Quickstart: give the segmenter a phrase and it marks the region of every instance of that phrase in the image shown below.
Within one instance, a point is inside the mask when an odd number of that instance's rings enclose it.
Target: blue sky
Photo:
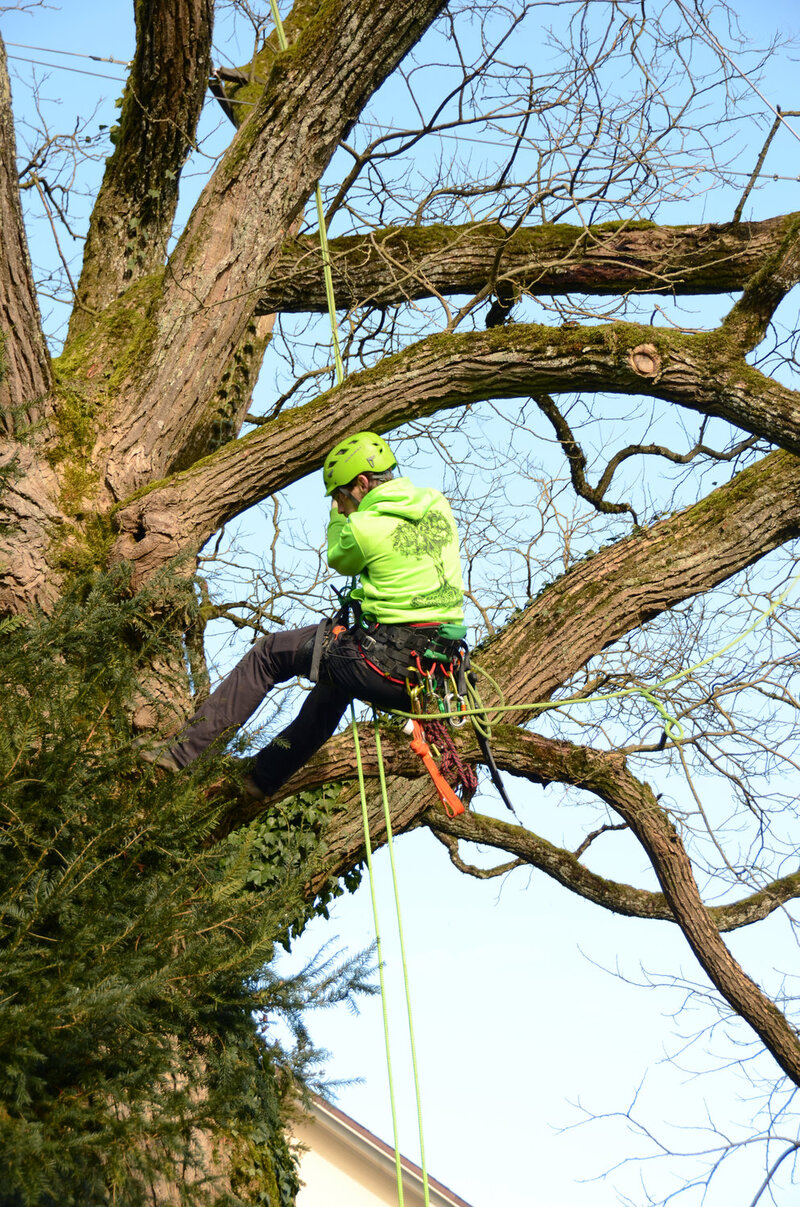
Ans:
[[[752,1118],[740,1081],[725,1071],[702,1077],[711,1063],[701,1047],[691,1046],[675,1060],[666,1059],[681,1049],[680,1026],[670,1017],[684,999],[682,987],[641,986],[650,978],[695,977],[694,960],[674,927],[614,917],[578,900],[540,875],[519,869],[503,880],[476,881],[456,871],[432,836],[419,832],[398,840],[397,861],[421,1075],[426,1146],[430,1172],[477,1207],[608,1207],[619,1202],[620,1187],[637,1204],[643,1199],[636,1165],[605,1179],[602,1174],[621,1160],[650,1150],[618,1117],[575,1129],[584,1113],[624,1113],[638,1091],[640,1111],[679,1147],[687,1138],[674,1129],[702,1127],[709,1117],[746,1132]],[[52,120],[72,129],[76,116],[111,125],[121,87],[122,67],[55,57],[11,42],[126,60],[132,52],[133,24],[128,3],[74,0],[60,8],[1,15],[0,22],[15,72],[25,79],[31,57],[59,63],[41,87]],[[331,1051],[328,1076],[350,1083],[339,1090],[337,1105],[387,1140],[391,1135],[380,1012],[376,1002],[366,1002],[357,1016],[342,1009],[313,1019],[314,1040]],[[402,986],[396,949],[391,938],[393,905],[386,853],[376,856],[379,910],[384,932],[402,1149],[416,1160],[416,1119],[405,1045]],[[330,923],[320,920],[310,927],[294,958],[305,959],[333,936],[353,951],[371,943],[374,927],[365,889],[334,904]],[[786,921],[778,914],[751,934],[747,930],[730,938],[731,947],[748,967],[769,967],[771,945],[785,938]],[[800,26],[796,10],[787,0],[736,5],[744,26],[762,37],[769,28]],[[763,94],[773,103],[800,109],[796,94],[797,50],[768,62]],[[757,1185],[756,1166],[733,1163],[714,1185],[709,1205],[748,1202]],[[768,165],[780,176],[797,177],[800,145],[787,133],[777,140]],[[778,179],[757,203],[775,212],[800,209],[798,184]],[[511,791],[535,826],[548,798],[542,789],[514,784]],[[646,872],[643,856],[630,848],[630,879],[639,884]],[[47,232],[42,219],[32,226],[34,261],[46,258],[35,241]],[[645,1167],[644,1176],[667,1188],[671,1174]],[[322,504],[304,514],[310,525],[325,523]],[[20,78],[13,86],[21,107],[32,104]],[[696,220],[716,218],[712,196]],[[710,1027],[714,1012],[694,1017]],[[208,130],[218,122],[212,104]]]

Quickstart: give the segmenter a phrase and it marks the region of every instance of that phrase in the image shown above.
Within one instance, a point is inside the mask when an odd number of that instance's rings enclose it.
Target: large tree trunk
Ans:
[[[117,238],[107,260],[97,255],[121,209],[115,195],[141,156],[162,176],[179,169],[198,111],[209,32],[207,6],[153,11],[141,34],[158,21],[160,38],[140,37],[133,82],[124,101],[120,153],[115,157],[91,228],[80,318],[59,362],[60,423],[36,430],[26,464],[30,488],[24,500],[5,499],[12,527],[4,543],[0,607],[12,611],[50,605],[59,592],[65,567],[103,563],[107,530],[98,531],[115,500],[202,456],[219,438],[219,393],[243,346],[264,336],[248,333],[260,295],[254,284],[266,278],[291,226],[336,147],[368,99],[441,9],[441,0],[383,7],[343,2],[308,15],[295,46],[274,64],[260,100],[201,197],[164,273],[146,270],[158,265],[174,212],[175,191],[170,188],[158,208],[140,182],[122,212],[125,223],[147,230],[148,252],[139,251],[134,269],[120,258]],[[177,34],[187,30],[200,58],[178,132],[141,106],[141,89],[151,87],[153,105],[166,104],[171,86],[158,50],[173,57],[174,79],[179,73]],[[39,321],[20,326],[20,346],[5,355],[15,367],[27,365],[6,410],[37,405],[48,382]],[[9,311],[29,314],[32,299],[18,200],[5,236],[21,266],[6,289]],[[234,436],[246,408],[239,404],[226,431]],[[12,463],[19,451],[15,444],[3,449],[3,463]],[[7,103],[4,143],[13,146]],[[87,308],[106,307],[90,324]],[[13,191],[6,152],[6,192]]]
[[[213,0],[147,0],[136,5],[137,49],[123,99],[114,154],[110,157],[93,211],[69,334],[70,339],[90,331],[97,317],[127,286],[163,268],[177,203],[180,174],[193,143],[209,77]]]

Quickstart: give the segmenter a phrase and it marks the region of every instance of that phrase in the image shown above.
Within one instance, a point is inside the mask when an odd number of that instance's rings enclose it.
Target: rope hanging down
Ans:
[[[400,1207],[404,1207],[403,1181],[392,1068],[387,999],[384,980],[381,936],[375,890],[365,780],[354,704],[351,702],[351,720],[359,782],[366,857],[376,939],[386,1058],[393,1132],[398,1201]],[[407,965],[393,846],[391,819],[382,756],[377,716],[374,727],[380,783],[395,903],[398,935],[404,981],[409,1035],[419,1132],[420,1159],[425,1207],[430,1205],[429,1183],[425,1155],[420,1092]],[[321,188],[317,182],[315,194],[323,272],[331,331],[337,385],[342,385],[345,375],[340,350],[330,258]],[[280,50],[285,51],[288,45],[276,0],[269,0]]]

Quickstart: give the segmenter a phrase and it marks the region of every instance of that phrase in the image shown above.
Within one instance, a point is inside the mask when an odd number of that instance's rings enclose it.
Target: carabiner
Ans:
[[[445,700],[448,706],[448,722],[452,728],[459,728],[466,724],[467,716],[457,716],[456,713],[462,713],[466,707],[465,699],[459,694],[457,684],[452,673],[448,676],[454,692],[447,692],[445,696]],[[456,707],[454,711],[452,702],[456,700]]]

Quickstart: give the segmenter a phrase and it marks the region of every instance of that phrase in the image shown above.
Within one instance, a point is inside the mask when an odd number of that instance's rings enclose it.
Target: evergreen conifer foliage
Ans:
[[[123,572],[82,583],[48,619],[2,621],[0,663],[4,720],[0,740],[0,1198],[1,1207],[30,1207],[56,1203],[148,1203],[160,1182],[181,1186],[183,1202],[290,1203],[297,1189],[294,1167],[282,1130],[282,1093],[314,1058],[301,1023],[303,1003],[314,995],[341,1000],[366,970],[331,969],[329,960],[289,986],[265,971],[276,939],[285,938],[293,896],[284,863],[256,890],[247,845],[241,836],[220,845],[204,842],[214,822],[213,808],[198,785],[215,770],[212,762],[193,776],[173,777],[142,765],[130,737],[128,703],[142,658],[165,652],[176,630],[175,610],[187,606],[186,588],[159,586],[133,597]],[[296,1027],[298,1058],[263,1039],[263,1024],[282,1009]],[[215,1145],[228,1144],[225,1184],[214,1177]],[[270,885],[281,888],[280,910]]]

